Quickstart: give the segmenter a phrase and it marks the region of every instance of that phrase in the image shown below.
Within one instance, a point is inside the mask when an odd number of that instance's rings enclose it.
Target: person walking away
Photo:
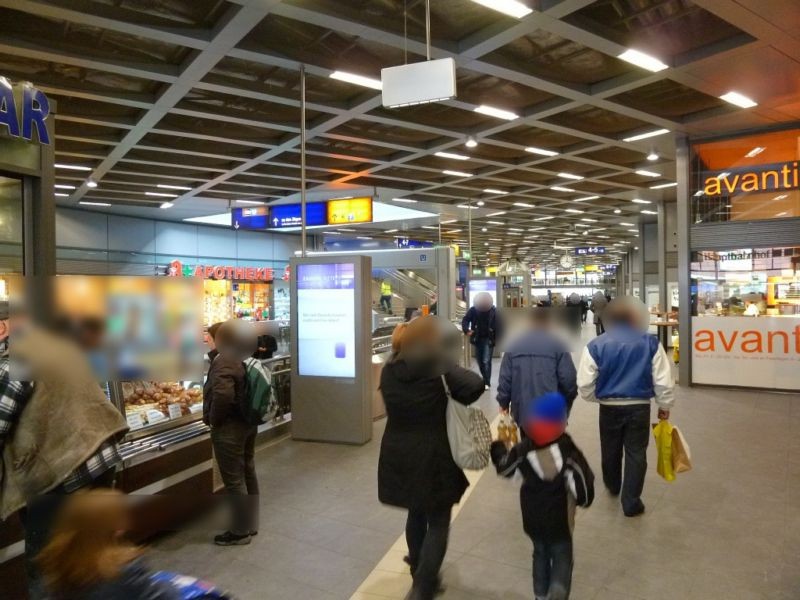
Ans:
[[[487,292],[481,292],[475,296],[474,304],[467,312],[462,320],[462,330],[469,338],[470,343],[474,346],[475,356],[487,390],[491,385],[492,363],[493,350],[501,334],[500,321],[491,295]]]
[[[583,351],[578,372],[578,388],[581,399],[600,402],[599,422],[603,479],[606,487],[612,495],[620,495],[624,514],[631,517],[644,513],[645,507],[641,499],[646,472],[646,452],[650,436],[650,405],[653,397],[659,408],[658,419],[668,419],[674,400],[674,384],[671,366],[665,350],[656,337],[642,330],[643,304],[633,297],[622,297],[612,301],[602,315],[608,331],[604,334],[592,340]]]
[[[203,391],[203,420],[211,429],[211,441],[231,512],[231,524],[229,530],[214,537],[214,543],[221,546],[242,545],[249,544],[258,530],[258,514],[259,488],[255,470],[254,455],[257,426],[246,422],[242,409],[247,399],[246,371],[243,360],[251,355],[255,349],[256,339],[250,324],[235,320],[230,320],[223,323],[216,329],[213,341],[215,349]]]
[[[383,279],[380,286],[380,305],[382,309],[386,311],[389,315],[393,315],[392,308],[392,289],[391,282],[387,279]]]
[[[125,496],[112,490],[96,490],[83,493],[73,494],[64,504],[55,521],[51,538],[37,559],[47,585],[50,599],[57,600],[180,600],[179,592],[167,584],[154,581],[151,573],[140,560],[144,550],[125,541],[122,535],[130,526]]]
[[[0,522],[18,510],[25,532],[25,557],[30,599],[38,600],[47,596],[35,559],[48,540],[55,514],[68,496],[82,489],[113,486],[116,466],[122,462],[117,443],[128,429],[126,420],[103,393],[82,350],[70,340],[32,325],[14,331],[13,345],[15,373],[11,371],[9,350],[12,346],[8,302],[0,302],[0,342],[4,347],[0,356],[0,493]],[[26,373],[25,380],[18,380],[20,372]],[[17,467],[22,460],[26,463],[24,469]]]
[[[525,406],[522,424],[526,437],[510,450],[500,441],[492,443],[492,459],[499,474],[508,478],[519,472],[523,480],[520,497],[524,531],[533,541],[533,586],[535,600],[564,600],[569,599],[573,566],[573,531],[576,506],[589,507],[594,499],[594,476],[583,454],[565,431],[568,410],[565,398],[557,392],[550,392],[534,400]]]
[[[588,303],[585,297],[581,297],[580,301],[581,313],[581,325],[586,324],[587,320],[588,308]]]
[[[576,370],[569,350],[551,329],[551,309],[536,308],[530,312],[531,327],[514,341],[506,350],[501,361],[497,398],[501,413],[510,412],[516,422],[520,423],[526,407],[532,400],[550,392],[559,392],[565,397],[569,412],[577,394]]]
[[[276,351],[278,350],[278,346],[276,338],[269,334],[262,334],[257,337],[257,349],[253,354],[253,358],[264,360],[271,359]]]
[[[381,443],[378,471],[378,492],[380,503],[407,509],[406,536],[409,551],[406,559],[412,574],[413,586],[407,597],[411,600],[431,600],[439,587],[439,573],[447,548],[452,506],[460,501],[469,484],[463,472],[454,462],[447,436],[446,415],[448,397],[443,381],[444,377],[454,400],[466,405],[473,403],[483,394],[483,380],[474,372],[457,366],[449,356],[442,324],[434,316],[423,316],[397,326],[392,337],[392,357],[382,370],[380,386],[387,412],[386,428]]]
[[[608,301],[605,295],[602,291],[597,291],[592,298],[591,309],[593,313],[593,319],[596,329],[596,335],[600,335],[604,333],[605,329],[602,317],[603,312],[607,305]]]

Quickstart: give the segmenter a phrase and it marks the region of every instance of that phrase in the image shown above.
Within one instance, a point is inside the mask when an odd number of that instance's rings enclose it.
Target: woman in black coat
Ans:
[[[438,574],[446,551],[452,505],[459,502],[469,484],[463,472],[453,461],[446,430],[447,395],[442,379],[443,374],[454,400],[469,405],[481,396],[484,390],[483,380],[478,374],[455,365],[447,356],[440,322],[432,315],[399,325],[392,337],[394,356],[383,368],[380,385],[386,407],[387,423],[381,446],[378,474],[379,498],[382,503],[407,509],[406,537],[409,550],[407,559],[415,583],[408,598],[416,600],[432,599],[438,586]]]

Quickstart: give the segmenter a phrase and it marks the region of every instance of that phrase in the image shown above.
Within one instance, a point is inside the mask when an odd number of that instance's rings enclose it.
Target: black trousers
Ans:
[[[533,554],[533,580],[534,596],[536,600],[568,600],[570,592],[573,564],[573,548],[571,540],[563,540],[553,541],[542,538],[533,538],[534,549]]]
[[[215,457],[225,488],[225,492],[230,506],[232,519],[230,529],[233,534],[242,535],[258,530],[259,518],[259,488],[255,470],[254,457],[254,450],[257,428],[237,420],[231,420],[221,426],[211,428],[211,439]]]
[[[48,493],[34,498],[19,513],[25,532],[25,562],[30,600],[37,600],[44,599],[49,597],[44,581],[35,561],[38,555],[49,542],[50,533],[61,508],[70,494],[59,487]],[[116,469],[112,468],[96,478],[88,488],[113,488]]]
[[[650,404],[633,404],[616,406],[601,405],[599,419],[603,479],[605,485],[612,494],[621,494],[622,507],[626,514],[638,512],[642,506],[640,497],[642,493],[647,467],[646,452],[650,436]],[[624,478],[623,475],[623,453],[624,455]]]
[[[438,584],[439,572],[445,556],[447,548],[451,515],[451,506],[431,511],[409,509],[406,526],[406,538],[409,550],[409,560],[414,584],[409,598],[415,600],[430,600],[434,597]]]

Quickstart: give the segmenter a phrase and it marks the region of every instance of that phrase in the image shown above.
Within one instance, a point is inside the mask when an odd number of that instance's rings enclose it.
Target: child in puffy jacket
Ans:
[[[594,499],[594,476],[583,454],[565,431],[567,415],[567,402],[558,392],[546,394],[527,404],[521,425],[527,437],[509,450],[503,442],[494,442],[491,449],[492,459],[500,476],[511,477],[518,472],[523,478],[520,496],[524,530],[533,542],[533,587],[536,600],[567,600],[570,592],[573,562],[572,534],[576,506],[589,507]]]

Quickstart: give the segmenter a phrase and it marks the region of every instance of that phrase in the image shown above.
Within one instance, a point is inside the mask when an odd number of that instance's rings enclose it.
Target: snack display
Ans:
[[[165,382],[135,381],[121,383],[126,414],[129,424],[133,429],[201,412],[203,398],[201,384],[193,382]]]

